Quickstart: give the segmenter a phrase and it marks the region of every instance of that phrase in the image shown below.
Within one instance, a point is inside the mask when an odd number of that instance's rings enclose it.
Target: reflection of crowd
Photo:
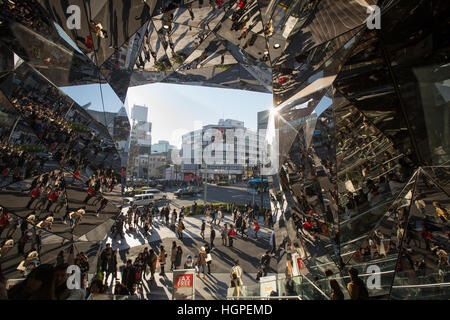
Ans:
[[[30,0],[10,0],[6,1],[0,1],[0,10],[3,16],[4,15],[23,24],[37,32],[43,34],[49,34],[51,29],[49,21],[44,21],[44,19],[38,19],[38,17],[45,17],[45,14],[42,9],[38,1],[34,0],[30,1]]]
[[[398,194],[412,174],[412,168],[398,151],[391,146],[389,140],[385,137],[358,112],[354,112],[340,122],[336,131],[337,151],[341,181],[345,179],[345,186],[348,192],[341,200],[342,205],[339,209],[343,220],[347,220],[367,210],[381,202]]]
[[[44,166],[47,161],[44,157],[40,157],[38,153],[29,151],[23,150],[22,146],[27,145],[32,145],[36,146],[41,145],[37,137],[30,134],[26,134],[16,127],[15,133],[16,132],[20,134],[18,138],[10,137],[11,129],[5,126],[0,128],[0,161],[1,185],[3,186],[26,179],[34,175],[38,171],[43,171]]]
[[[61,250],[54,265],[49,263],[37,265],[28,272],[25,279],[15,284],[7,290],[5,299],[12,300],[85,300],[90,294],[94,294],[98,292],[97,288],[93,285],[86,290],[84,283],[89,267],[88,257],[82,252],[78,253],[74,258],[74,249],[72,245],[69,251],[67,259],[63,256],[65,251]],[[69,265],[76,265],[80,268],[81,274],[81,283],[74,283],[75,288],[69,288],[67,282],[69,275],[68,271]],[[0,279],[3,278],[0,268]]]
[[[99,138],[97,133],[88,126],[92,120],[88,115],[85,116],[75,108],[69,108],[67,102],[63,99],[58,91],[53,88],[49,88],[43,92],[25,90],[23,87],[17,87],[12,96],[12,103],[18,109],[47,149],[52,154],[52,158],[57,161],[63,166],[86,168],[91,162],[104,162],[112,153],[113,157],[115,152],[107,153],[114,150],[114,145],[108,146],[103,138]],[[106,155],[103,159],[97,160],[97,155],[104,150]],[[46,160],[41,160],[41,168],[44,164]],[[102,132],[100,126],[98,131]]]

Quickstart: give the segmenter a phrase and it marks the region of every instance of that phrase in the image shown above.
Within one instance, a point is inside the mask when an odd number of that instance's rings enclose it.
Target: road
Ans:
[[[244,204],[256,202],[259,207],[261,206],[261,195],[253,195],[248,192],[246,186],[241,184],[226,186],[218,186],[214,184],[207,184],[206,188],[207,190],[207,197],[206,201],[210,203],[225,202],[229,203]],[[168,189],[168,199],[172,200],[173,204],[176,206],[187,206],[193,204],[193,202],[202,203],[204,202],[204,193],[201,193],[193,197],[185,197],[178,199],[173,196],[174,189]],[[263,196],[264,208],[270,208],[270,204],[268,195],[266,192]]]

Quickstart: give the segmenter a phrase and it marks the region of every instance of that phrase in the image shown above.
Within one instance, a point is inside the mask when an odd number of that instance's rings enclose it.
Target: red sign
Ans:
[[[191,288],[193,285],[193,274],[184,274],[180,275],[176,275],[175,278],[174,284],[174,288]]]

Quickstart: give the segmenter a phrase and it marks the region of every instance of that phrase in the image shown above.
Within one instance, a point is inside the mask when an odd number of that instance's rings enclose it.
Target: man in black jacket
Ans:
[[[122,275],[122,284],[124,284],[127,288],[130,293],[130,294],[134,294],[134,285],[136,281],[136,271],[133,265],[132,266],[132,261],[130,258],[127,262],[126,266],[123,270]]]
[[[351,281],[348,285],[347,287],[351,300],[368,300],[369,298],[368,291],[366,285],[362,279],[358,277],[358,272],[359,271],[354,268],[350,268],[348,272],[351,279]]]
[[[270,250],[269,250],[261,257],[261,261],[260,261],[262,269],[263,275],[264,277],[267,276],[268,271],[270,267],[270,263],[271,259]]]
[[[202,220],[201,230],[200,234],[204,241],[205,238],[205,235],[204,234],[206,225],[204,220]]]
[[[210,245],[211,251],[214,247],[214,241],[216,234],[216,233],[212,225],[209,227],[211,228],[210,237]]]

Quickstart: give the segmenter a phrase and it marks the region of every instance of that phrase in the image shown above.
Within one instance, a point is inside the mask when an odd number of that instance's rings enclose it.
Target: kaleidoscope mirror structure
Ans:
[[[273,104],[268,121],[277,134],[276,157],[277,171],[267,174],[276,245],[276,272],[285,276],[278,295],[293,296],[301,295],[306,299],[329,300],[337,285],[347,300],[354,298],[350,283],[355,269],[366,284],[370,299],[449,299],[450,205],[450,54],[449,1],[395,0],[165,0],[92,1],[10,0],[0,2],[0,206],[1,268],[6,277],[20,278],[24,269],[37,264],[55,263],[61,250],[82,253],[91,266],[89,273],[94,274],[102,243],[122,210],[122,196],[113,192],[121,183],[121,169],[128,164],[118,147],[118,138],[107,131],[111,121],[127,136],[133,126],[125,116],[107,120],[106,111],[95,117],[62,91],[61,87],[87,84],[98,87],[101,96],[107,87],[124,103],[129,88],[157,82],[244,90],[273,94]],[[79,27],[71,28],[67,8],[70,4],[80,8]],[[304,272],[296,276],[290,271],[299,258],[304,265]],[[376,6],[380,14],[375,17],[369,15]],[[373,28],[372,19],[378,20],[382,26]]]

